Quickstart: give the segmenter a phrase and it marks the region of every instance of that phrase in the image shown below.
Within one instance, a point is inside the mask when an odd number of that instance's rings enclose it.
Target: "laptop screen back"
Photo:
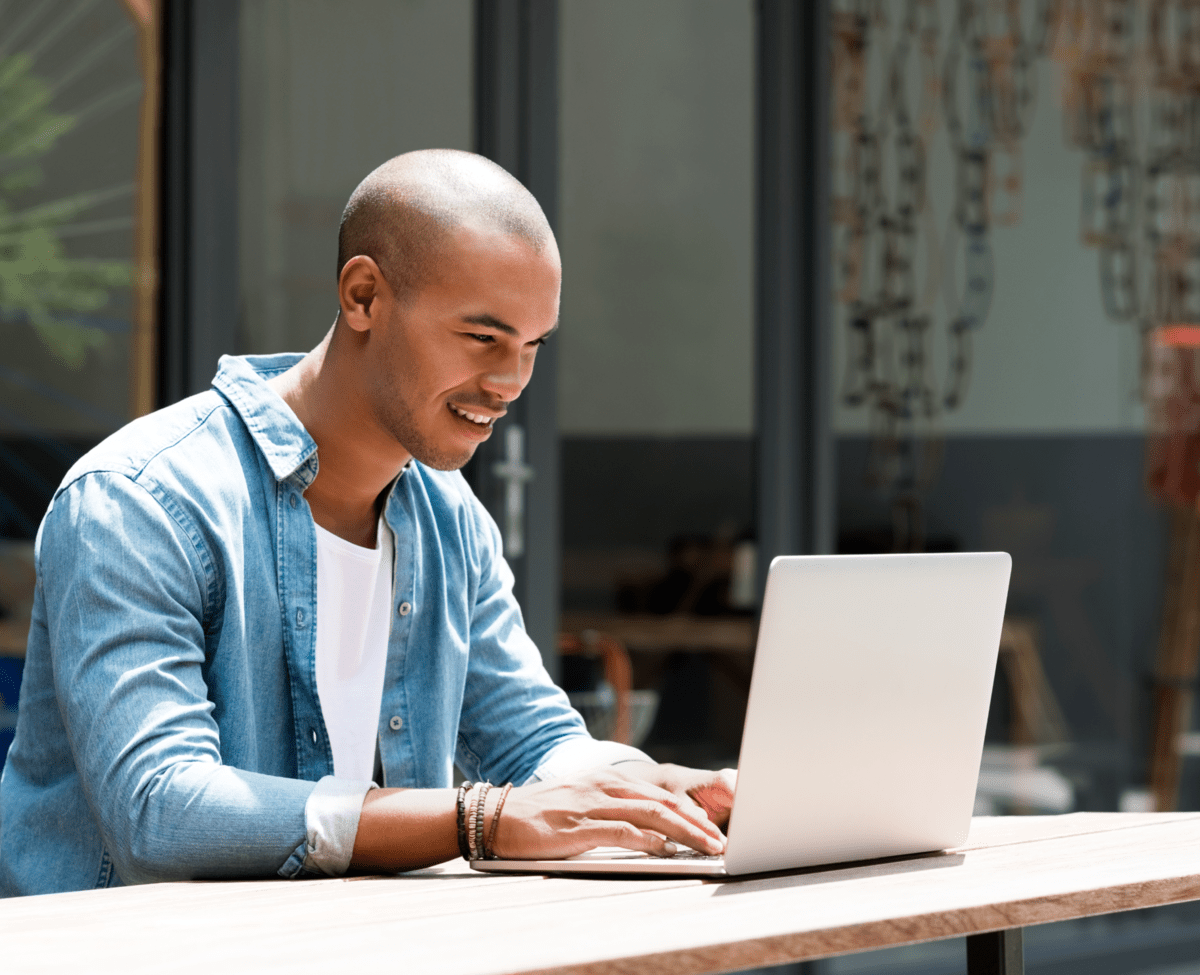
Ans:
[[[739,764],[739,778],[725,860],[731,874],[939,850],[962,844],[969,829],[1012,562],[1005,552],[860,556],[781,557],[773,561],[768,579]]]

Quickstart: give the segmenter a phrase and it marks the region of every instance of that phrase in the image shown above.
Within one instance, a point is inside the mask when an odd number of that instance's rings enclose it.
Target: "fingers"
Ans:
[[[638,801],[648,801],[660,808],[665,808],[720,846],[720,849],[706,851],[718,854],[723,848],[723,836],[720,830],[713,822],[707,810],[685,793],[675,793],[643,781],[631,782],[621,777],[605,785],[606,794],[615,799]],[[694,842],[682,840],[695,849],[705,849]]]
[[[726,769],[715,771],[693,769],[671,764],[635,763],[622,763],[614,769],[623,778],[658,787],[672,793],[680,802],[684,809],[692,810],[698,819],[706,819],[722,827],[727,823],[736,781],[736,769]],[[695,813],[696,808],[703,812]]]
[[[639,831],[652,831],[661,834],[671,841],[708,854],[720,854],[724,849],[724,840],[718,829],[705,818],[702,827],[696,820],[686,817],[665,802],[652,799],[631,799],[610,803],[593,810],[589,817],[592,827],[596,821],[611,821],[616,824],[609,828],[621,832],[626,827],[632,827]],[[612,841],[617,845],[625,845],[621,842]]]
[[[724,769],[714,774],[705,782],[691,790],[691,795],[711,820],[719,825],[724,826],[728,821],[730,811],[736,786],[736,770]]]
[[[650,830],[640,829],[629,822],[613,821],[596,821],[577,833],[576,838],[584,844],[586,849],[594,849],[598,847],[618,847],[645,853],[652,856],[667,857],[674,856],[681,847],[660,833]]]

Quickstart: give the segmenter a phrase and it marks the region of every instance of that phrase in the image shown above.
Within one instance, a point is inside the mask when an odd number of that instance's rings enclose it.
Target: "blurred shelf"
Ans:
[[[592,630],[607,634],[618,640],[627,650],[645,652],[664,652],[677,650],[748,653],[754,652],[757,633],[757,620],[748,617],[720,616],[627,614],[569,611],[562,614],[560,628],[563,632],[579,634]]]

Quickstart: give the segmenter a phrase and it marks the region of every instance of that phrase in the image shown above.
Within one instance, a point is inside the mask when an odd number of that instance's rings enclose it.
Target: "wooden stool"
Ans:
[[[1068,739],[1068,728],[1063,714],[1045,674],[1038,647],[1036,625],[1030,620],[1017,617],[1005,617],[1002,628],[999,660],[1007,678],[1012,702],[1011,741],[1016,745],[1062,742]]]
[[[1194,506],[1173,505],[1168,575],[1159,645],[1154,677],[1154,694],[1149,783],[1157,811],[1173,811],[1178,803],[1179,781],[1182,767],[1181,738],[1190,729],[1194,688],[1200,656],[1200,516]]]

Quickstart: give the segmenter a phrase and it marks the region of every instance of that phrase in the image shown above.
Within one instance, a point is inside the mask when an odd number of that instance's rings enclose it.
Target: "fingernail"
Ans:
[[[668,840],[664,844],[662,855],[668,857],[674,856],[678,852],[679,848],[678,845],[673,842]]]

